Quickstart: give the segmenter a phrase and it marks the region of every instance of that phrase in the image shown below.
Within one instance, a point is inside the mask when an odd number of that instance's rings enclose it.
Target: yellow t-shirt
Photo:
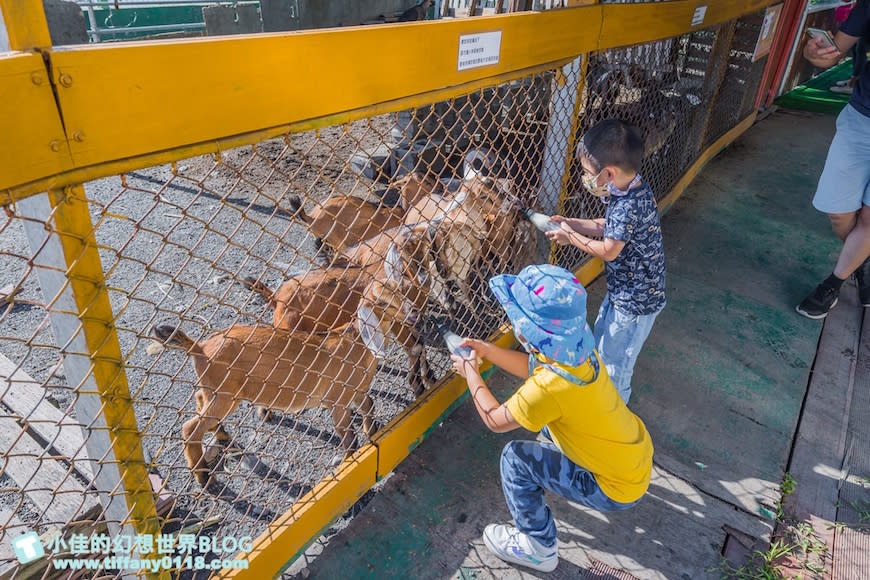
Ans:
[[[517,423],[535,433],[547,426],[555,444],[571,461],[592,473],[604,493],[613,500],[622,503],[630,503],[642,497],[648,488],[652,467],[653,445],[643,422],[627,408],[612,383],[603,364],[599,364],[600,370],[598,378],[593,382],[583,386],[572,383],[545,367],[538,366],[532,375],[505,404]],[[558,366],[583,381],[590,381],[595,374],[592,365],[588,361],[578,367]]]

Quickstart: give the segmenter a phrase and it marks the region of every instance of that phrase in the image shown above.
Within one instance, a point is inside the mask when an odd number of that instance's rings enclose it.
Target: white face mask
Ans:
[[[584,173],[581,177],[582,184],[586,190],[593,195],[600,198],[607,198],[610,194],[609,182],[602,185],[597,184],[600,177],[604,170],[603,168],[596,176],[590,176]]]

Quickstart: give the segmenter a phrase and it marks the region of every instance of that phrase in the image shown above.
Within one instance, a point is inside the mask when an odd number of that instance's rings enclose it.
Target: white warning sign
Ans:
[[[499,63],[500,55],[501,31],[474,34],[459,36],[458,61],[457,69],[460,71]]]

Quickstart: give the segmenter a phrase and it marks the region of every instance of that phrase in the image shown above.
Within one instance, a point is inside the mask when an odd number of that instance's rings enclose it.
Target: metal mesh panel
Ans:
[[[711,112],[710,124],[703,147],[708,146],[753,111],[758,88],[767,60],[767,56],[753,63],[752,57],[765,15],[761,12],[737,20],[734,26],[732,43],[726,47],[728,53],[715,61],[727,68]],[[721,28],[726,30],[726,24]]]
[[[504,320],[485,283],[495,273],[516,272],[528,263],[546,260],[546,250],[519,209],[536,202],[554,77],[547,71],[430,106],[280,138],[87,183],[84,187],[146,460],[157,490],[169,499],[162,506],[166,533],[206,524],[211,537],[255,536],[333,470],[338,461],[378,431],[449,370],[450,362],[437,323],[465,335],[489,337]],[[32,221],[16,203],[2,228],[2,282],[21,290],[5,310],[0,350],[35,377],[35,390],[74,420],[80,387],[65,380],[45,308],[52,300],[33,273],[33,261],[24,226]],[[97,501],[95,497],[63,517],[46,518],[28,498],[35,493],[24,480],[0,497],[30,528],[60,528]],[[4,433],[4,451],[9,459],[17,453],[13,432]],[[52,221],[33,223],[43,239],[52,239]],[[70,472],[64,477],[78,484],[78,502],[89,479]],[[40,445],[28,447],[34,461]]]
[[[0,369],[0,566],[0,571],[8,571],[16,560],[12,540],[27,532],[39,532],[45,544],[73,522],[94,521],[102,511],[96,490],[91,485],[92,480],[106,475],[93,459],[103,459],[116,465],[118,460],[105,456],[88,458],[82,427],[89,426],[97,433],[106,434],[99,421],[77,420],[73,404],[79,402],[65,375],[64,360],[69,363],[87,361],[89,353],[81,344],[82,327],[74,318],[76,308],[68,299],[69,284],[65,278],[65,267],[55,260],[58,250],[45,217],[24,216],[7,207],[0,229]],[[70,336],[61,350],[55,335],[48,309],[57,313]],[[90,389],[90,376],[78,383]],[[53,290],[41,292],[41,282]],[[82,394],[82,405],[88,397]]]
[[[714,31],[701,31],[679,37],[617,49],[613,49],[590,55],[582,98],[578,138],[585,130],[604,119],[619,118],[636,126],[644,136],[645,154],[641,172],[659,199],[663,197],[679,179],[698,153],[698,140],[708,110],[704,105],[704,84],[707,54],[697,49],[697,37],[714,35]],[[592,218],[604,217],[606,206],[582,188],[580,164],[574,164],[571,169],[567,197],[562,211],[567,215]],[[586,257],[578,250],[566,246],[555,253],[558,264],[573,268],[579,266]]]
[[[599,120],[617,116],[640,127],[646,147],[642,173],[660,198],[668,193],[706,146],[749,111],[764,61],[752,65],[750,39],[757,36],[760,16],[676,37],[598,53],[555,70],[534,73],[427,106],[279,138],[86,183],[83,188],[100,259],[66,254],[66,261],[86,260],[104,276],[137,425],[165,533],[205,529],[213,538],[255,536],[334,470],[337,463],[368,440],[450,370],[450,363],[438,325],[467,336],[488,337],[506,320],[486,285],[490,277],[551,258],[545,238],[522,216],[524,207],[576,217],[603,217],[606,206],[583,190],[571,148],[582,133]],[[42,195],[11,206],[0,230],[0,288],[11,287],[0,326],[0,351],[9,359],[3,375],[30,386],[31,408],[10,408],[18,400],[5,384],[0,442],[7,465],[58,466],[46,483],[8,466],[0,476],[0,510],[7,539],[18,530],[72,530],[68,524],[99,504],[95,493],[85,492],[100,457],[82,457],[83,442],[67,432],[67,423],[100,426],[78,416],[82,401],[95,396],[85,372],[70,373],[74,356],[89,357],[87,346],[57,334],[57,319],[76,317],[55,226],[55,214]],[[588,258],[576,250],[559,248],[553,256],[559,264],[575,270]],[[50,511],[66,495],[79,503]],[[51,424],[54,431],[40,433],[36,426]],[[77,326],[65,333],[82,338]]]

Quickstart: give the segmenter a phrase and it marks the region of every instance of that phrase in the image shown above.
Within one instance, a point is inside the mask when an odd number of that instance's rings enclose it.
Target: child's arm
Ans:
[[[566,223],[574,232],[591,237],[600,237],[603,235],[605,218],[588,219],[574,218],[568,218],[558,215],[550,216],[550,221],[557,224]]]
[[[545,234],[550,241],[563,245],[570,244],[591,255],[602,259],[609,262],[615,259],[620,253],[625,245],[625,242],[606,237],[602,240],[595,240],[590,238],[567,227],[567,224],[563,224],[559,230],[550,231]]]
[[[501,433],[511,431],[520,427],[504,404],[499,404],[480,375],[475,356],[471,361],[452,354],[452,358],[456,372],[465,378],[468,386],[471,397],[480,416],[485,425],[493,432]]]
[[[529,377],[528,366],[529,355],[526,353],[503,348],[491,343],[475,339],[466,338],[463,342],[463,346],[467,346],[473,349],[477,355],[488,360],[503,370],[513,375],[524,379]]]

